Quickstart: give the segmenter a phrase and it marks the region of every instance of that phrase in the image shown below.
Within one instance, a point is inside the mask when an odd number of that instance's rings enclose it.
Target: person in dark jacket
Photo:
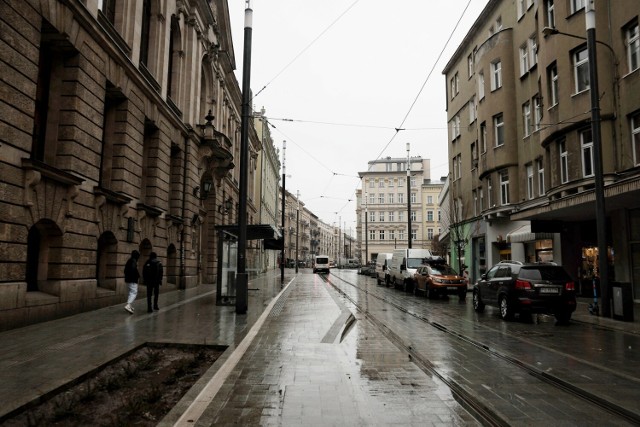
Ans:
[[[125,282],[128,287],[128,295],[127,302],[125,306],[125,310],[132,314],[135,312],[131,304],[135,301],[138,291],[138,282],[140,275],[138,269],[137,262],[140,256],[140,254],[137,250],[133,250],[130,257],[126,263],[124,270]]]
[[[143,277],[147,290],[147,304],[149,313],[153,312],[151,303],[152,293],[153,295],[153,309],[159,310],[158,304],[159,288],[162,282],[163,274],[163,267],[155,252],[151,252],[149,258],[143,268]]]

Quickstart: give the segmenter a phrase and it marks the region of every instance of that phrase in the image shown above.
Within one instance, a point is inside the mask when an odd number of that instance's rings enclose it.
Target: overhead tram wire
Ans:
[[[291,65],[317,41],[331,28],[361,0],[356,0],[348,7],[315,38],[303,49],[286,65],[270,80],[253,96],[252,100],[256,98],[259,95]]]

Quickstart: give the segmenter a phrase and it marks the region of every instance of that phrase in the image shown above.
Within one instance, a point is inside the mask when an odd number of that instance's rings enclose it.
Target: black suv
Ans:
[[[482,312],[485,304],[499,307],[501,318],[505,320],[512,319],[515,313],[519,313],[527,315],[533,313],[542,313],[553,314],[559,324],[567,324],[576,308],[575,289],[574,282],[563,267],[552,263],[523,264],[515,261],[503,261],[494,266],[478,280],[473,289],[473,306],[476,312]]]

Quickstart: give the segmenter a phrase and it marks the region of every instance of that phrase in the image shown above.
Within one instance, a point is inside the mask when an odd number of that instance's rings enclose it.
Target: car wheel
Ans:
[[[513,318],[513,309],[512,304],[510,304],[506,295],[501,295],[499,299],[499,301],[500,317],[504,320],[509,320]]]
[[[556,321],[556,325],[568,325],[570,321],[571,316],[571,312],[560,312],[555,314]]]
[[[378,276],[376,279],[376,282],[379,287],[381,284],[382,284],[380,279],[379,278]]]
[[[476,312],[483,312],[485,305],[482,301],[481,298],[479,291],[475,290],[474,289],[473,296],[473,307]]]
[[[465,301],[466,297],[467,291],[466,289],[461,289],[463,290],[460,290],[458,295],[459,299],[460,303],[461,302]]]

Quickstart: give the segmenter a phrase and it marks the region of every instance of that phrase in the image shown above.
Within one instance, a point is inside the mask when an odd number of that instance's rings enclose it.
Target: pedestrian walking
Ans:
[[[130,257],[127,261],[124,268],[125,283],[128,285],[128,295],[127,302],[124,309],[134,315],[134,309],[131,304],[135,301],[138,291],[138,281],[140,276],[137,264],[140,254],[137,250],[133,250]]]
[[[162,282],[163,272],[163,267],[155,252],[151,252],[149,258],[143,268],[143,277],[147,290],[147,302],[148,312],[152,313],[152,294],[153,296],[153,310],[159,310],[158,304],[159,288]]]

